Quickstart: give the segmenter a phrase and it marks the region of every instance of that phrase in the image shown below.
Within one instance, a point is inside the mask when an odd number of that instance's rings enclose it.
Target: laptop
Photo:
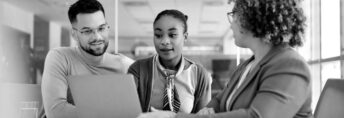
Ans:
[[[79,118],[135,118],[142,112],[138,97],[134,80],[131,75],[121,74],[114,74],[110,75],[92,75],[74,76],[70,76],[68,79],[69,84],[73,98]]]

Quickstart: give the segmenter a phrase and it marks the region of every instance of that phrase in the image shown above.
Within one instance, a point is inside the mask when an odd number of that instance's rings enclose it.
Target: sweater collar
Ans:
[[[104,60],[106,53],[102,54],[104,55],[99,56],[95,56],[90,54],[86,52],[78,46],[77,48],[76,46],[76,51],[78,54],[79,56],[80,54],[80,58],[88,64],[96,66],[97,65],[99,65],[104,62]]]

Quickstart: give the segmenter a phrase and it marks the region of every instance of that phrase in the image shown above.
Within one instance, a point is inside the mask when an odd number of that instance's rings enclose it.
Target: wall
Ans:
[[[36,16],[31,12],[25,9],[23,9],[6,2],[0,1],[0,12],[1,24],[5,24],[3,28],[13,31],[14,37],[9,37],[19,41],[16,43],[11,43],[12,45],[10,47],[10,38],[2,38],[3,42],[5,42],[0,45],[5,45],[9,48],[1,50],[7,50],[6,54],[7,53],[11,53],[11,55],[4,56],[3,54],[0,54],[0,58],[4,58],[21,57],[20,53],[14,52],[18,49],[15,48],[31,48],[26,50],[34,51],[34,54],[26,53],[30,56],[34,56],[35,62],[31,62],[36,66],[40,67],[42,72],[45,57],[49,49],[53,48],[60,47],[61,43],[61,27],[59,24],[42,19]],[[9,77],[3,77],[13,81],[20,82],[28,77],[15,77],[13,76],[18,75],[26,76],[21,72],[16,72],[18,73]],[[22,61],[18,61],[17,65],[13,66],[12,64],[11,68],[17,68],[19,69],[11,69],[14,70],[20,70],[19,68],[26,68],[27,64],[20,62]],[[26,41],[21,41],[20,37],[21,33],[26,35],[30,37],[28,38],[24,37]],[[9,70],[7,66],[1,66],[0,69],[3,70],[5,69]],[[15,80],[12,78],[21,78],[21,80]],[[1,61],[6,65],[7,62]],[[29,42],[27,47],[26,42]]]
[[[35,16],[34,23],[34,47],[36,63],[37,68],[41,71],[39,72],[43,72],[44,62],[46,55],[48,52],[50,47],[49,38],[50,31],[49,24],[50,26],[49,22],[37,16]]]
[[[1,2],[0,0],[0,18],[2,19],[2,23],[8,26],[16,29],[27,33],[31,35],[30,42],[30,46],[33,47],[33,26],[34,14],[25,10],[21,9],[6,2]]]
[[[61,31],[61,46],[63,47],[67,47],[71,45],[71,41],[69,40],[71,40],[70,35],[70,30],[66,28],[62,28]]]
[[[119,51],[126,51],[130,50],[132,46],[136,43],[141,42],[143,42],[150,46],[154,46],[153,43],[153,37],[121,37],[120,35],[119,40]],[[219,44],[223,44],[222,39],[208,37],[208,38],[190,37],[188,37],[187,42],[186,41],[185,45],[200,46],[214,46]]]
[[[29,66],[31,58],[29,59],[31,55],[29,47],[33,48],[33,13],[24,10],[14,6],[5,2],[0,1],[0,16],[2,25],[1,27],[4,31],[3,33],[7,35],[5,38],[3,34],[1,38],[0,51],[0,81],[4,82],[23,83],[32,83],[31,77],[28,73],[31,69]]]

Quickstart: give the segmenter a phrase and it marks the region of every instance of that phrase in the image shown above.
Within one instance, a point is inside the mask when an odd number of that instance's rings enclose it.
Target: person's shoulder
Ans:
[[[130,61],[134,60],[125,55],[120,53],[113,54],[111,53],[106,53],[108,52],[104,53],[106,56],[112,59],[123,60],[132,60]]]
[[[141,65],[147,65],[152,64],[150,63],[154,61],[153,60],[154,56],[149,57],[143,58],[137,60],[132,64],[130,68],[136,68],[140,66]]]
[[[59,47],[52,49],[49,51],[53,51],[64,52],[71,52],[75,50],[75,47]]]
[[[60,47],[52,49],[48,52],[50,53],[64,55],[73,55],[75,51],[74,47]]]
[[[185,62],[186,66],[185,64],[186,67],[184,68],[187,68],[191,66],[192,65],[196,66],[196,67],[202,71],[205,71],[205,69],[202,64],[198,63],[193,60],[186,57],[184,57]]]
[[[67,57],[74,56],[75,54],[75,49],[72,47],[59,47],[57,48],[56,48],[49,50],[48,55],[46,56],[50,57],[49,56],[57,58],[55,57]]]
[[[266,71],[268,71],[272,73],[276,72],[293,73],[299,73],[300,75],[304,75],[309,76],[310,72],[308,63],[304,60],[304,59],[295,49],[291,48],[286,48],[281,51],[275,56],[263,67],[267,69]]]
[[[209,74],[205,67],[201,64],[196,62],[191,59],[184,57],[185,62],[185,66],[184,69],[190,68],[191,67],[195,67],[195,69],[196,69],[198,74],[205,75]]]
[[[128,73],[133,73],[131,74],[138,73],[140,71],[146,71],[150,70],[149,68],[151,67],[153,60],[154,57],[146,57],[148,58],[144,58],[136,60],[129,68]],[[145,70],[140,70],[143,68],[148,68]]]
[[[134,60],[123,54],[119,53],[114,54],[110,53],[106,53],[108,52],[104,53],[105,57],[110,61],[108,62],[118,62],[125,65],[126,66],[130,66],[133,62],[134,64]]]
[[[275,61],[271,61],[276,63],[287,62],[291,61],[295,62],[306,63],[306,62],[303,56],[300,55],[295,49],[291,48],[287,48],[283,49],[275,58],[271,59]]]
[[[75,63],[70,61],[76,60],[75,59],[75,55],[76,56],[75,52],[72,50],[75,50],[71,47],[59,47],[57,48],[51,49],[48,53],[45,58],[45,64],[50,65],[65,66],[71,63]]]
[[[139,59],[135,62],[139,63],[145,63],[153,61],[154,56],[149,56],[151,57],[147,57]]]
[[[261,81],[263,81],[269,78],[279,79],[280,77],[277,76],[284,75],[282,76],[291,75],[294,76],[289,78],[289,79],[296,78],[301,78],[305,80],[308,84],[311,80],[311,72],[308,64],[304,59],[295,49],[291,48],[287,48],[280,51],[275,55],[265,64],[261,65],[261,69],[262,76]]]
[[[193,79],[198,83],[206,83],[205,85],[211,84],[212,82],[211,72],[210,74],[205,67],[201,64],[196,62],[191,59],[184,57],[185,62],[185,66],[184,69],[192,68],[196,73],[194,73],[198,75],[196,75],[197,79]]]

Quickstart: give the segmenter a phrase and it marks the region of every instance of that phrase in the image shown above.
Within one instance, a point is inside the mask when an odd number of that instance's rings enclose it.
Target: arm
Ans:
[[[140,77],[140,72],[139,71],[140,67],[138,62],[137,61],[135,62],[131,65],[130,66],[128,70],[128,74],[129,74],[133,75],[135,83],[137,87],[137,90],[139,85],[138,81]]]
[[[55,50],[51,50],[48,54],[45,61],[45,67],[42,79],[42,91],[43,103],[47,117],[50,118],[75,118],[77,117],[76,113],[75,106],[67,102],[67,89],[68,87],[66,78],[67,74],[67,65],[65,57]]]
[[[216,95],[216,96],[212,98],[210,102],[208,103],[206,107],[209,108],[213,108],[215,112],[219,112],[220,110],[220,101],[224,93],[224,90],[221,91],[221,92]]]
[[[141,61],[139,60],[135,62],[129,67],[128,74],[132,74],[134,77],[135,82],[137,89],[138,95],[140,100],[141,108],[143,112],[148,112],[149,110],[149,104],[148,106],[146,96],[146,91],[145,86],[146,88],[145,82],[143,82],[139,79],[143,79],[145,78],[140,78],[142,73],[140,69],[143,68],[139,65],[141,65]]]
[[[211,89],[212,79],[210,75],[202,66],[198,66],[198,75],[199,75],[197,79],[200,80],[197,87],[198,87],[197,92],[195,97],[196,97],[193,110],[192,109],[192,113],[196,113],[197,112],[203,108],[208,104],[211,99]]]
[[[221,100],[224,96],[226,94],[229,92],[229,88],[228,90],[230,83],[234,82],[233,79],[229,79],[229,81],[227,83],[226,87],[222,88],[224,89],[220,91],[222,92],[217,93],[217,95],[213,97],[206,107],[212,109],[213,109],[213,111],[209,111],[211,112],[216,112],[214,113],[221,112],[220,107],[220,102]],[[242,71],[242,66],[246,63],[241,63],[238,67],[233,73],[240,73],[241,69]],[[208,110],[207,112],[209,113],[209,112]]]
[[[255,93],[257,94],[248,108],[244,109],[238,109],[231,111],[213,114],[207,115],[181,114],[177,114],[176,118],[240,118],[289,118],[293,117],[302,106],[310,94],[311,89],[310,86],[310,76],[309,71],[307,65],[303,62],[299,60],[280,60],[284,63],[273,63],[276,65],[269,65],[272,66],[265,70],[265,72],[262,78],[256,78],[260,79],[260,83],[259,90]]]

